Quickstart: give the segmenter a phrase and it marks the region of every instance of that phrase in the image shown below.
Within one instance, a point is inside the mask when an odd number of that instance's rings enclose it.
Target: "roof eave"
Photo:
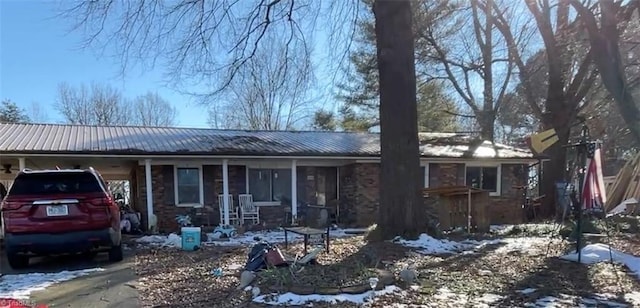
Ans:
[[[265,159],[272,158],[277,159],[282,158],[297,159],[295,158],[308,159],[349,159],[364,160],[368,159],[375,160],[380,159],[380,155],[376,154],[356,153],[304,153],[296,152],[284,153],[262,152],[235,152],[231,151],[203,152],[154,152],[125,150],[127,151],[5,151],[0,154],[14,157],[25,156],[74,157],[96,157],[100,158],[109,157],[130,158],[134,159],[147,158],[212,158],[258,158]],[[541,159],[534,157],[471,157],[449,156],[420,155],[421,159],[454,160],[462,161],[477,160],[498,160],[521,161],[537,161]]]

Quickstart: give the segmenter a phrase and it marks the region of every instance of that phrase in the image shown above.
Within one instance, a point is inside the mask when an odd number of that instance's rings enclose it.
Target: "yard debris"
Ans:
[[[238,233],[235,227],[234,226],[226,225],[219,225],[214,229],[213,233],[206,235],[212,239],[231,238],[237,235]]]
[[[239,290],[243,289],[248,286],[252,283],[256,276],[255,272],[246,270],[245,269],[240,276],[240,283],[236,289]]]
[[[640,205],[639,207],[640,202],[635,198],[630,198],[623,201],[608,212],[607,217],[618,215],[640,215]]]
[[[620,169],[612,184],[607,187],[607,200],[605,204],[605,210],[608,212],[618,205],[622,203],[623,201],[633,199],[640,200],[640,153],[637,153],[632,159],[628,160],[624,166]],[[637,211],[640,211],[638,203],[634,205]]]
[[[198,252],[185,252],[177,249],[148,246],[139,250],[136,259],[136,270],[140,277],[140,298],[144,307],[156,306],[171,307],[261,307],[269,304],[306,305],[308,300],[335,302],[331,307],[521,307],[553,301],[557,307],[573,307],[590,302],[633,305],[639,297],[640,282],[636,276],[627,275],[627,268],[616,264],[599,263],[588,266],[567,262],[559,258],[569,252],[571,244],[563,240],[552,241],[545,237],[480,238],[476,241],[448,241],[458,252],[439,255],[408,253],[425,247],[407,247],[393,242],[367,243],[361,235],[336,239],[329,253],[321,252],[317,258],[317,265],[302,266],[296,272],[288,268],[269,268],[256,273],[251,284],[238,293],[236,288],[240,283],[240,272],[214,277],[210,270],[219,267],[226,271],[246,262],[249,247],[227,246],[205,246]],[[378,275],[377,269],[383,269],[394,275],[397,281],[386,286],[395,292],[377,292],[373,301],[368,300],[372,294],[367,280]],[[611,237],[611,245],[625,252],[640,251],[640,235],[618,235]],[[415,266],[416,276],[413,286],[399,287],[402,271],[407,269]],[[295,255],[303,250],[299,242],[282,251],[286,255]],[[471,244],[475,254],[460,253],[459,242],[466,248]],[[364,289],[347,288],[339,289],[345,286],[364,285]],[[575,297],[568,301],[564,295]],[[612,296],[599,296],[607,292]],[[354,301],[339,300],[346,297]],[[491,274],[481,276],[481,271]]]
[[[416,280],[418,276],[418,274],[415,268],[414,267],[410,267],[400,271],[399,276],[402,281],[407,285],[409,285],[413,284]]]

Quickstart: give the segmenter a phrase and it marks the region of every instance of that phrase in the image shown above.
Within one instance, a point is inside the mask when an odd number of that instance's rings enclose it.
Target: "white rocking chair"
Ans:
[[[244,224],[245,220],[250,220],[254,224],[260,224],[259,215],[259,208],[254,204],[253,199],[251,194],[239,194],[239,201],[241,216],[241,223]]]
[[[240,219],[238,210],[238,206],[234,206],[233,197],[233,195],[229,194],[228,196],[229,204],[229,221],[231,225],[236,225],[238,224]],[[218,197],[218,201],[220,217],[220,225],[224,225],[224,195],[219,193]]]

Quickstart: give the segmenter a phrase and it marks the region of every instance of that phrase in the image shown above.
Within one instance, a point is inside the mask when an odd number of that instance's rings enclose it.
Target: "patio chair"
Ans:
[[[259,215],[259,207],[257,207],[253,201],[253,198],[251,194],[239,194],[239,201],[241,217],[241,224],[244,224],[245,220],[251,220],[253,224],[260,224]]]
[[[237,206],[234,206],[233,197],[234,196],[230,194],[228,195],[229,205],[229,221],[231,225],[236,225],[238,224],[240,219],[238,210],[239,210]],[[218,197],[218,201],[220,217],[220,225],[224,224],[224,195],[219,193]]]

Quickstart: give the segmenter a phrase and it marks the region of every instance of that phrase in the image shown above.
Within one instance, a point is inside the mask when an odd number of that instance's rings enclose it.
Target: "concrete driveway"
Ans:
[[[0,251],[2,258],[0,262],[0,271],[5,275],[33,273],[56,273],[66,270],[71,271],[103,267],[104,271],[96,272],[67,281],[54,284],[41,291],[32,292],[28,302],[47,305],[51,307],[72,307],[95,308],[118,307],[129,308],[140,307],[136,286],[136,278],[133,261],[134,250],[125,250],[125,259],[118,263],[109,263],[105,252],[90,260],[79,256],[53,257],[32,259],[30,267],[23,270],[12,270],[6,262],[4,251]],[[0,281],[4,278],[0,277]]]

